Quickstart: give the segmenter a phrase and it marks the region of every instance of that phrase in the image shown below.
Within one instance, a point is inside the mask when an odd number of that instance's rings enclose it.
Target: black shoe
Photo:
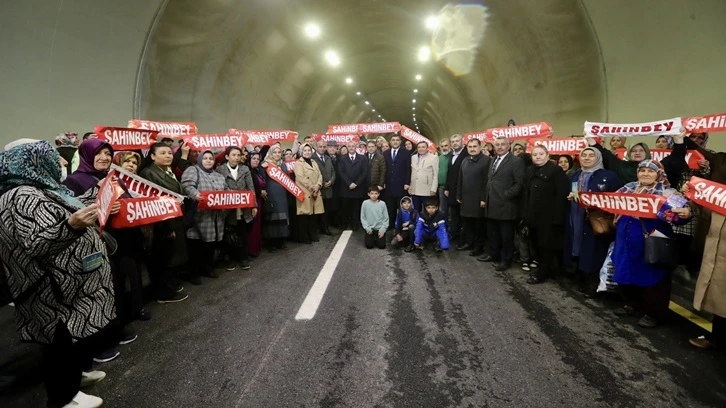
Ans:
[[[182,293],[174,293],[174,294],[170,296],[157,299],[157,302],[161,304],[170,303],[175,303],[183,301],[187,299],[188,298],[188,294]]]
[[[631,307],[626,305],[626,306],[614,310],[614,314],[617,316],[624,317],[635,315],[636,311],[635,309]]]
[[[136,340],[138,337],[138,335],[131,333],[123,333],[119,341],[119,345],[124,345],[129,344]]]
[[[505,271],[509,269],[511,265],[504,263],[500,263],[495,266],[495,271]]]
[[[490,255],[484,255],[482,256],[477,258],[477,261],[484,262],[498,262],[498,260]]]
[[[239,262],[239,265],[240,269],[245,270],[249,270],[250,268],[249,262],[247,260],[243,260]]]
[[[322,230],[321,233],[328,236],[332,236],[333,235],[329,228],[326,228]]]
[[[103,363],[112,361],[114,359],[120,355],[119,351],[115,349],[108,349],[101,352],[93,357],[93,361],[97,363]]]
[[[468,244],[459,244],[461,245],[457,245],[456,250],[459,251],[464,251],[471,250],[472,248],[472,246]]]
[[[415,249],[413,245],[409,245],[409,246],[405,248],[404,252],[405,252],[409,253],[414,251],[414,249]]]
[[[215,278],[213,279],[219,278],[220,275],[215,271],[217,270],[212,269],[204,276],[206,276],[210,278]]]
[[[469,256],[476,257],[478,257],[484,254],[484,250],[482,249],[473,249],[469,254]]]
[[[440,253],[442,252],[442,248],[441,248],[440,244],[437,243],[435,246],[435,252]]]
[[[147,321],[151,319],[151,315],[149,311],[145,309],[142,308],[137,314],[136,319],[142,321]]]

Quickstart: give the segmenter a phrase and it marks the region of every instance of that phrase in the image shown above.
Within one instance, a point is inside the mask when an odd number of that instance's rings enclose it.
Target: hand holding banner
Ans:
[[[121,206],[119,213],[112,218],[110,225],[114,228],[127,228],[140,226],[159,222],[173,218],[181,217],[183,214],[180,202],[172,197],[162,196],[157,196],[153,197],[144,197],[128,199],[119,199]]]
[[[687,184],[688,190],[685,195],[689,199],[695,203],[718,213],[722,215],[726,215],[726,185],[725,185],[693,176]]]
[[[305,194],[302,190],[288,175],[283,172],[281,168],[273,164],[269,163],[266,171],[269,177],[280,184],[298,200],[302,202],[305,198]]]
[[[688,164],[688,168],[697,170],[701,168],[697,161],[702,160],[706,159],[699,151],[695,150],[687,150],[685,160]],[[672,154],[672,149],[649,149],[652,159],[660,162],[664,159]],[[625,160],[626,149],[621,148],[616,150],[616,154],[621,160]]]
[[[226,190],[224,191],[206,191],[199,193],[202,197],[202,201],[198,202],[197,208],[201,210],[220,210],[246,208],[255,208],[255,201],[254,192],[250,191],[230,190]]]
[[[129,172],[114,164],[112,164],[111,169],[117,173],[118,179],[122,181],[129,191],[130,194],[136,197],[170,196],[182,203],[185,197],[181,195],[164,188],[139,176]]]
[[[410,141],[414,144],[414,148],[419,142],[426,142],[428,145],[428,150],[432,153],[436,151],[436,144],[429,139],[422,135],[405,126],[401,126],[401,136]]]
[[[95,202],[98,207],[98,220],[101,232],[102,232],[106,224],[112,208],[118,197],[115,178],[116,178],[116,171],[111,170],[106,177],[102,180]]]
[[[123,128],[96,126],[94,132],[99,139],[108,143],[113,147],[115,151],[130,150],[139,150],[148,149],[151,145],[157,141],[158,131],[152,130],[137,129],[131,128]]]

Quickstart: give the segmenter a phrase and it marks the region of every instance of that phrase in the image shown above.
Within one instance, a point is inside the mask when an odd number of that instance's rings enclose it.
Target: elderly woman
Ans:
[[[571,201],[569,216],[566,233],[564,261],[565,265],[575,264],[582,291],[589,297],[595,296],[599,276],[599,271],[606,257],[609,246],[615,235],[595,235],[588,217],[600,215],[584,209],[575,201]],[[615,173],[604,168],[602,155],[598,149],[589,147],[582,150],[579,155],[579,160],[581,168],[570,175],[571,186],[575,191],[592,192],[613,192],[624,186]],[[567,199],[574,200],[574,194],[570,193]]]
[[[526,283],[537,284],[542,282],[558,268],[564,235],[569,187],[569,181],[567,175],[554,163],[550,161],[547,149],[543,146],[535,146],[531,154],[533,166],[528,167],[525,177],[524,204],[524,220],[529,230],[529,236],[536,250],[539,264]]]
[[[234,236],[233,240],[227,239],[227,250],[229,257],[229,263],[226,269],[231,272],[238,266],[243,270],[250,269],[248,254],[249,243],[248,238],[253,219],[257,216],[257,208],[248,208],[231,210],[227,212],[225,232]],[[232,190],[255,191],[251,173],[249,169],[243,162],[244,155],[241,148],[233,146],[227,148],[225,152],[226,163],[220,166],[216,170],[223,178],[226,189]]]
[[[305,195],[303,202],[296,200],[296,207],[299,225],[300,238],[304,244],[309,244],[319,241],[318,234],[319,226],[315,215],[324,214],[324,208],[323,199],[321,193],[323,182],[322,174],[316,161],[312,159],[313,148],[306,143],[302,148],[302,156],[297,162],[294,168],[295,178],[296,183],[303,191]]]
[[[138,153],[130,151],[122,151],[116,153],[113,158],[113,164],[114,164],[131,173],[136,174],[139,166],[141,162],[141,157]]]
[[[647,328],[655,327],[668,312],[671,286],[671,271],[645,262],[645,234],[656,231],[669,237],[673,236],[672,227],[668,221],[660,219],[646,219],[629,216],[615,217],[617,225],[616,239],[612,257],[614,264],[614,280],[619,286],[625,298],[625,306],[616,310],[615,314],[619,316],[628,316],[638,313],[645,313],[637,324]],[[617,193],[636,194],[649,194],[667,197],[680,194],[674,189],[670,188],[663,166],[657,161],[644,159],[638,166],[638,181],[625,184]],[[689,206],[681,208],[673,208],[672,212],[679,216],[672,219],[674,224],[685,223],[692,215]]]
[[[188,271],[188,281],[196,286],[201,284],[201,275],[213,277],[219,277],[214,270],[214,257],[215,249],[224,237],[224,222],[225,214],[223,210],[197,209],[193,212],[193,225],[185,231],[190,253],[190,267]],[[215,158],[212,151],[208,150],[202,152],[198,157],[198,162],[196,166],[187,168],[182,175],[181,183],[188,198],[197,202],[204,200],[201,193],[207,191],[218,191],[226,189],[224,176],[214,171]]]
[[[248,252],[250,257],[256,257],[260,255],[262,247],[262,219],[264,215],[261,212],[264,206],[264,202],[265,197],[261,196],[266,187],[266,175],[264,170],[261,166],[261,159],[260,154],[256,152],[252,152],[249,156],[248,166],[251,176],[255,194],[256,201],[257,215],[254,216],[248,236]]]
[[[183,218],[174,218],[153,224],[153,239],[151,245],[151,256],[149,257],[150,275],[158,303],[173,303],[186,300],[188,296],[175,278],[176,271],[184,266],[187,261],[187,254],[185,230]],[[171,147],[163,143],[156,143],[150,146],[149,155],[143,161],[139,171],[140,176],[177,194],[183,194],[183,189],[172,170],[173,153]]]
[[[87,386],[104,378],[105,374],[99,371],[89,372],[92,364],[89,349],[98,333],[115,317],[113,287],[110,264],[106,247],[95,225],[98,212],[96,205],[86,206],[60,183],[62,162],[58,153],[47,141],[19,145],[0,154],[0,252],[15,305],[17,326],[22,340],[44,344],[43,370],[49,407],[79,406],[96,407],[102,404],[102,399],[79,392],[80,387]]]
[[[275,252],[279,249],[283,249],[287,248],[283,240],[290,235],[287,197],[288,191],[279,183],[265,174],[265,178],[266,189],[262,191],[262,196],[265,197],[263,228],[263,236],[268,242],[269,248],[271,252]],[[282,162],[282,148],[277,144],[270,148],[263,164],[265,168],[271,165],[275,165],[281,168],[284,173],[288,173],[288,169],[285,163]]]

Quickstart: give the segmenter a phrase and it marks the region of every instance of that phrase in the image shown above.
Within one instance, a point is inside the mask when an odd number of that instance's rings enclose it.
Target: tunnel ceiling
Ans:
[[[598,45],[584,7],[578,0],[497,0],[478,4],[486,9],[486,25],[469,72],[461,75],[447,68],[448,60],[420,62],[417,55],[421,46],[431,46],[433,32],[424,25],[426,18],[439,13],[448,3],[440,1],[404,0],[395,1],[359,0],[316,1],[280,0],[173,0],[163,5],[148,42],[139,77],[135,116],[159,120],[194,120],[205,133],[226,131],[229,127],[248,129],[291,128],[304,134],[325,132],[328,124],[379,121],[378,113],[388,121],[398,121],[436,140],[450,135],[505,125],[510,117],[521,123],[549,121],[561,137],[581,131],[584,117],[601,117],[606,106],[603,68]],[[437,40],[460,36],[465,20],[437,31]],[[312,21],[321,27],[321,36],[314,41],[305,36],[304,26]],[[324,57],[326,50],[334,50],[342,61],[338,67],[331,67]],[[414,97],[417,122],[413,122]],[[354,84],[346,84],[345,78],[352,77]]]

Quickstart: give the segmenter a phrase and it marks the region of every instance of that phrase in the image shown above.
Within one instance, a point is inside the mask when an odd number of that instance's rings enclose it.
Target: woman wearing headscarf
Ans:
[[[136,174],[139,166],[141,162],[141,157],[138,153],[130,151],[122,151],[114,154],[113,160],[113,164],[117,165],[123,169],[128,171],[133,174]]]
[[[113,157],[113,149],[111,145],[99,139],[86,139],[79,147],[79,166],[75,172],[71,174],[64,180],[63,184],[71,190],[76,196],[80,196],[98,184],[99,181],[106,177],[110,168]]]
[[[249,154],[249,168],[251,175],[254,188],[258,214],[254,217],[248,237],[249,256],[256,257],[260,255],[262,247],[262,219],[265,215],[261,213],[264,206],[264,201],[266,197],[266,175],[264,170],[261,166],[261,155],[257,152],[253,152]],[[265,194],[263,198],[263,190]]]
[[[295,165],[294,170],[296,184],[304,191],[304,200],[300,201],[296,199],[296,207],[298,219],[300,236],[303,243],[308,244],[319,241],[318,234],[319,226],[315,215],[324,214],[324,205],[320,190],[323,184],[322,174],[316,161],[312,159],[313,148],[308,144],[302,145],[302,156]]]
[[[214,271],[214,256],[215,250],[224,237],[225,219],[224,210],[198,209],[194,211],[194,219],[193,226],[185,231],[190,252],[190,268],[188,272],[189,282],[195,285],[201,284],[201,275],[217,277],[216,273],[212,275]],[[215,158],[212,150],[202,151],[198,158],[197,166],[187,168],[182,175],[181,183],[187,196],[191,200],[198,202],[203,200],[201,193],[207,191],[220,191],[226,189],[224,176],[214,170]]]
[[[158,303],[173,303],[185,300],[189,297],[179,285],[175,273],[186,265],[187,259],[187,252],[184,219],[180,217],[170,219],[153,224],[153,239],[151,245],[151,254],[149,258],[150,274]],[[177,179],[171,168],[173,157],[172,148],[163,143],[154,143],[151,147],[140,168],[139,175],[145,179],[178,194],[183,194],[183,188]]]
[[[226,269],[231,272],[238,266],[243,270],[250,269],[248,252],[249,234],[253,220],[257,215],[257,208],[247,208],[243,209],[228,210],[225,229],[228,233],[227,246],[227,251],[230,259]],[[226,188],[230,190],[255,191],[251,173],[248,167],[242,163],[243,153],[241,148],[233,146],[226,149],[226,163],[220,166],[215,170],[223,177]]]
[[[60,155],[68,164],[64,166],[66,169],[67,173],[71,173],[71,163],[76,152],[77,152],[78,148],[77,142],[78,138],[77,133],[73,132],[65,132],[60,134],[55,137],[56,149]]]
[[[569,181],[567,175],[561,170],[559,166],[551,161],[546,147],[540,145],[534,147],[531,153],[533,166],[528,167],[525,177],[524,202],[523,210],[525,222],[529,230],[529,237],[536,250],[538,266],[526,282],[530,284],[537,284],[542,282],[555,271],[560,263],[567,209],[567,201],[569,190]]]
[[[614,314],[621,316],[628,316],[638,313],[645,313],[637,324],[647,328],[655,327],[667,314],[669,307],[672,271],[646,263],[645,258],[645,235],[656,231],[671,238],[673,234],[670,222],[662,219],[647,219],[630,216],[615,216],[617,226],[616,237],[612,258],[614,263],[614,280],[622,291],[625,301],[624,307],[617,309]],[[616,192],[627,194],[648,194],[666,197],[679,194],[675,189],[671,188],[662,165],[658,161],[644,160],[638,164],[637,181],[628,183]],[[692,216],[690,208],[687,204],[684,208],[674,208],[670,210],[679,217],[673,217],[672,223],[679,224],[686,222]]]
[[[557,164],[561,167],[568,177],[572,174],[577,170],[574,166],[574,161],[571,155],[560,155],[557,159]]]
[[[104,242],[95,226],[98,210],[95,203],[87,207],[60,183],[62,162],[58,153],[48,142],[39,141],[17,146],[0,154],[0,253],[15,306],[17,327],[22,340],[44,345],[43,366],[48,407],[81,406],[96,407],[102,404],[102,399],[79,392],[80,387],[92,384],[104,378],[105,372],[91,371],[92,357],[89,353],[100,331],[114,319],[114,295],[110,263]]]
[[[265,209],[262,227],[263,238],[267,240],[271,252],[275,252],[279,249],[283,249],[287,248],[283,240],[290,235],[287,197],[288,193],[284,186],[271,178],[265,172],[265,180],[266,188],[263,192],[263,197],[266,196],[264,208]],[[269,150],[263,164],[265,168],[271,165],[275,165],[281,168],[283,172],[288,173],[288,169],[286,165],[282,160],[282,149],[279,144],[275,144]]]
[[[571,201],[565,240],[564,264],[568,266],[574,264],[581,286],[581,290],[589,296],[596,294],[597,283],[599,279],[599,271],[606,257],[609,246],[614,239],[614,235],[595,235],[589,219],[590,212],[581,207],[575,200],[574,191],[568,197]],[[570,177],[571,189],[577,192],[614,192],[624,185],[615,173],[604,168],[602,155],[599,149],[589,147],[582,150],[579,155],[580,169],[576,170]]]
[[[610,148],[610,150],[609,151],[616,155],[617,155],[617,150],[626,147],[626,137],[616,136],[610,138],[609,144]]]

